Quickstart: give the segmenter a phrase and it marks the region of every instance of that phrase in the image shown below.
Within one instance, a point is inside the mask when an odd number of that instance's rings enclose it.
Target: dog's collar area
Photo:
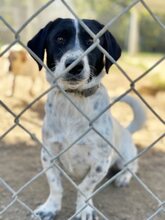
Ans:
[[[95,93],[100,86],[98,85],[96,85],[90,88],[79,91],[80,90],[68,89],[64,91],[67,93],[74,93],[76,95],[86,97],[92,96],[94,93],[95,95]]]

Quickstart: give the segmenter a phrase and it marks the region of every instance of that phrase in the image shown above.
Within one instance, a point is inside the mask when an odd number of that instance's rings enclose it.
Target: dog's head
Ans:
[[[28,46],[43,62],[44,58],[45,51],[46,49],[47,61],[47,65],[53,72],[55,77],[58,77],[61,73],[81,56],[93,43],[93,39],[85,30],[79,23],[77,20],[69,19],[63,19],[59,18],[54,21],[49,23],[42,29],[39,32],[33,39],[28,42]],[[108,59],[104,55],[96,46],[91,52],[86,55],[70,70],[66,74],[62,75],[59,81],[61,86],[64,88],[80,88],[89,87],[88,85],[92,83],[98,81],[95,79],[100,78],[104,66],[107,73],[108,73],[110,67],[113,63]],[[112,56],[115,61],[119,58],[121,54],[121,50],[118,44],[110,32],[106,31],[100,38],[100,45]],[[90,20],[84,19],[83,21],[94,34],[97,34],[104,26],[98,22],[94,20]],[[41,71],[42,66],[38,61],[39,68]],[[49,82],[51,83],[52,79],[51,77],[48,77]]]
[[[27,54],[26,50],[19,46],[15,45],[12,49],[10,49],[8,57],[9,61],[9,71],[10,71],[16,74],[19,74],[21,67],[25,62],[26,64],[28,53]]]

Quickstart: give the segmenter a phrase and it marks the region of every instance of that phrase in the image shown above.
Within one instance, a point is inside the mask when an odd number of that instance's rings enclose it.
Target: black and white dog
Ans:
[[[28,46],[43,62],[45,50],[47,57],[47,66],[52,70],[54,77],[47,73],[47,78],[50,84],[53,84],[54,78],[59,77],[58,81],[58,85],[68,94],[71,99],[81,110],[87,117],[83,116],[60,91],[56,88],[49,93],[45,109],[46,113],[44,120],[43,131],[43,142],[45,147],[55,156],[60,152],[72,144],[79,137],[81,137],[70,149],[60,156],[60,161],[67,172],[79,182],[78,187],[85,197],[78,191],[76,206],[76,213],[85,205],[85,200],[91,195],[97,185],[106,175],[111,166],[116,165],[120,171],[128,161],[136,157],[137,151],[132,141],[131,134],[141,128],[144,121],[144,112],[139,103],[129,96],[125,96],[122,101],[126,102],[133,108],[134,114],[134,119],[127,129],[122,127],[111,115],[110,110],[106,111],[96,120],[90,126],[89,122],[93,119],[110,104],[109,97],[105,87],[101,84],[101,80],[104,74],[103,68],[108,73],[110,67],[113,63],[108,59],[104,55],[96,46],[90,53],[86,55],[71,69],[61,76],[61,73],[80,57],[94,42],[92,38],[84,29],[77,20],[71,19],[63,19],[59,18],[54,21],[47,24],[33,39],[28,42]],[[41,155],[42,162],[44,169],[47,169],[46,173],[50,188],[50,194],[45,203],[35,210],[36,215],[40,216],[41,220],[53,220],[57,214],[61,209],[61,203],[63,192],[60,177],[60,172],[55,166],[51,166],[51,156],[43,149]],[[121,54],[121,50],[115,39],[108,30],[100,38],[100,45],[117,61]],[[97,220],[98,218],[92,207],[94,206],[91,198],[88,205],[74,218],[80,220]],[[117,186],[124,186],[129,183],[132,175],[127,169],[116,178],[115,182]],[[104,26],[95,20],[84,20],[83,21],[90,29],[96,35]],[[128,165],[129,170],[134,173],[138,170],[137,159]],[[124,160],[113,150],[112,145],[120,152]],[[82,136],[89,127],[89,132]],[[38,63],[40,69],[43,67]],[[99,135],[100,133],[104,138]],[[107,143],[110,142],[111,146]]]

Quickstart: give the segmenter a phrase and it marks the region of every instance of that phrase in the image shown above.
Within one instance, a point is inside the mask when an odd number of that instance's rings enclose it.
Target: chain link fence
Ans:
[[[139,158],[147,152],[151,150],[158,142],[164,138],[165,134],[163,133],[158,137],[147,147],[139,153],[137,157],[130,161],[125,165],[125,168],[116,174],[110,179],[97,188],[90,196],[91,197],[86,198],[83,192],[81,192],[78,186],[70,176],[58,165],[57,160],[61,156],[74,145],[90,131],[92,130],[96,132],[99,136],[105,140],[109,146],[115,150],[119,155],[122,159],[122,156],[116,149],[93,125],[93,124],[103,113],[109,109],[119,101],[124,96],[128,94],[133,91],[137,97],[141,100],[149,111],[164,125],[164,121],[158,113],[152,108],[141,94],[137,91],[136,87],[136,83],[142,80],[147,75],[165,59],[165,55],[150,67],[150,68],[133,81],[124,69],[117,63],[115,61],[99,43],[98,38],[105,33],[106,30],[111,27],[111,25],[126,13],[139,3],[141,3],[143,6],[162,29],[165,30],[165,26],[153,12],[151,8],[142,0],[137,0],[133,1],[126,7],[119,14],[106,24],[104,28],[96,35],[83,23],[79,17],[74,11],[72,7],[65,0],[61,0],[62,3],[79,22],[86,31],[94,38],[94,42],[76,62],[68,68],[62,73],[60,77],[64,74],[81,60],[83,56],[87,54],[96,47],[100,49],[105,55],[109,59],[113,62],[121,73],[129,82],[130,88],[117,98],[108,106],[94,118],[91,121],[70,98],[65,91],[60,88],[58,84],[58,78],[54,78],[54,85],[49,88],[31,102],[17,114],[2,100],[0,102],[1,107],[6,111],[13,117],[14,123],[0,136],[0,140],[3,140],[8,134],[14,130],[14,128],[19,127],[24,130],[36,144],[45,149],[52,158],[52,165],[50,166],[55,166],[61,173],[75,188],[78,191],[85,197],[86,204],[76,213],[68,218],[71,220],[89,205],[90,206],[89,200],[102,191],[105,187],[109,185],[120,175],[126,170],[130,172],[136,180],[144,189],[151,197],[152,200],[156,201],[157,205],[156,211],[146,218],[148,220],[155,219],[160,213],[165,211],[165,201],[161,200],[150,188],[149,186],[144,183],[140,177],[133,173],[129,170],[128,165],[138,158]],[[21,117],[40,100],[48,94],[55,87],[59,89],[63,94],[82,115],[87,119],[89,123],[89,127],[87,127],[85,132],[75,140],[72,144],[55,156],[51,154],[47,148],[43,145],[39,138],[21,123]],[[10,200],[11,201],[0,209],[0,219],[3,219],[4,214],[8,215],[7,214],[9,209],[17,202],[28,211],[31,215],[35,215],[32,209],[23,201],[21,199],[19,195],[30,185],[37,179],[47,171],[44,169],[36,174],[34,177],[30,179],[16,191],[2,178],[0,178],[0,184],[3,188],[11,194]],[[12,32],[15,37],[15,39],[5,50],[1,52],[0,56],[4,55],[10,48],[17,43],[23,47],[37,59],[52,76],[52,72],[41,61],[21,40],[20,34],[23,32],[27,25],[29,25],[34,18],[35,18],[44,10],[56,0],[51,0],[45,4],[35,13],[17,30],[16,30],[6,21],[4,17],[0,17],[1,22]],[[106,220],[108,219],[101,209],[91,206],[98,214],[101,218]],[[40,218],[36,216],[36,219],[40,219]]]

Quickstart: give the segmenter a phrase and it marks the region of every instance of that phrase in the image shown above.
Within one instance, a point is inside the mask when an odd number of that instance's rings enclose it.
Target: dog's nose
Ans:
[[[84,67],[84,65],[83,61],[81,61],[73,67],[69,72],[71,74],[76,75],[80,74]],[[66,60],[65,65],[66,68],[72,64],[75,60],[71,59],[67,59],[69,60]]]

